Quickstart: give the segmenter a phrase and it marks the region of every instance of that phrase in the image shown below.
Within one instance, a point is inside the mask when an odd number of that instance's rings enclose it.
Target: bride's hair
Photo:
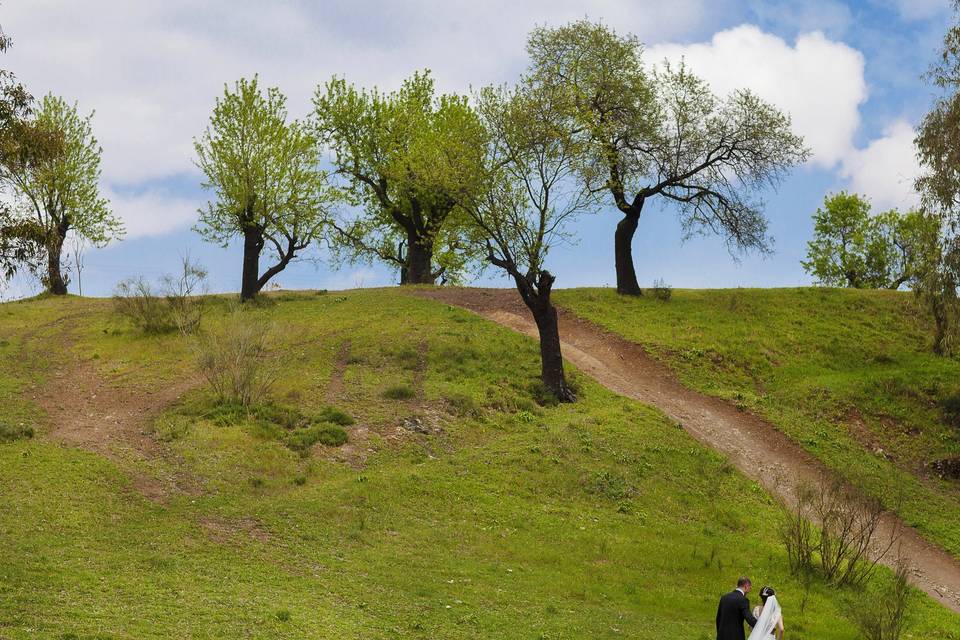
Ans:
[[[775,595],[775,591],[772,587],[768,586],[764,586],[760,592],[760,596],[761,600],[765,603],[768,598]]]

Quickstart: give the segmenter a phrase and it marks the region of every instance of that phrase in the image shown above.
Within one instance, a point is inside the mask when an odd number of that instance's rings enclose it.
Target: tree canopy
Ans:
[[[902,213],[895,209],[873,215],[869,201],[858,195],[841,192],[825,198],[824,204],[814,215],[814,239],[809,242],[807,260],[801,262],[806,271],[816,277],[820,284],[839,287],[897,289],[906,284],[911,284],[918,276],[936,242],[940,224],[936,218],[922,211],[914,210]]]
[[[622,216],[615,234],[615,263],[619,293],[640,295],[633,262],[632,242],[645,201],[656,196],[677,210],[686,236],[699,233],[715,233],[725,238],[731,251],[754,249],[766,251],[770,243],[760,194],[765,188],[777,186],[790,168],[806,160],[809,154],[800,137],[792,132],[790,117],[749,91],[740,89],[723,98],[716,96],[705,82],[691,73],[683,63],[647,71],[641,59],[642,45],[633,35],[622,36],[602,24],[583,20],[558,28],[538,27],[528,40],[531,81],[565,92],[571,129],[586,138],[587,170],[582,177],[591,190],[608,192]]]
[[[328,217],[327,206],[334,197],[326,181],[326,173],[319,168],[316,140],[304,124],[295,120],[288,122],[285,96],[276,88],[269,88],[264,95],[256,78],[238,80],[232,89],[225,85],[222,96],[217,99],[208,129],[195,143],[197,164],[206,177],[204,188],[213,191],[216,199],[200,210],[199,231],[207,240],[225,245],[238,236],[243,238],[242,300],[253,299],[266,284],[318,238]],[[270,249],[275,261],[261,273],[259,262],[264,247]]]
[[[591,210],[596,205],[596,196],[576,176],[581,169],[578,163],[582,156],[581,141],[567,128],[561,103],[565,96],[550,87],[538,87],[523,81],[517,88],[487,88],[479,91],[477,109],[485,129],[483,189],[465,193],[462,202],[484,247],[488,262],[505,271],[513,281],[523,301],[531,312],[538,327],[541,356],[541,377],[547,388],[561,401],[573,401],[575,397],[564,376],[557,314],[550,297],[556,278],[544,265],[551,248],[569,237],[566,226],[580,214]]]
[[[68,233],[73,233],[97,247],[123,235],[123,224],[112,213],[109,203],[99,192],[101,148],[93,135],[91,123],[93,114],[83,117],[78,114],[76,105],[70,105],[61,98],[48,94],[28,117],[16,124],[16,142],[6,146],[0,166],[0,181],[14,194],[15,202],[9,224],[16,225],[42,252],[46,262],[45,286],[53,294],[67,293],[67,281],[62,272],[62,248]]]
[[[335,253],[349,260],[376,259],[401,269],[401,283],[433,283],[439,277],[457,280],[474,256],[467,234],[464,213],[457,205],[456,195],[472,189],[479,173],[479,154],[463,155],[461,142],[474,136],[480,125],[465,96],[437,94],[429,70],[413,74],[396,93],[359,89],[340,78],[333,78],[323,87],[318,87],[314,100],[314,125],[321,143],[329,149],[336,174],[343,179],[343,190],[349,203],[362,207],[362,214],[339,219],[331,238]],[[461,165],[453,168],[448,161],[455,156]]]

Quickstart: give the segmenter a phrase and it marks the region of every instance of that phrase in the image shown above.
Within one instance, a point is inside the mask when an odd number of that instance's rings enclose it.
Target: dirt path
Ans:
[[[637,344],[627,341],[565,311],[560,312],[560,330],[564,357],[612,391],[656,407],[679,424],[698,441],[724,455],[744,474],[762,484],[767,490],[792,502],[797,487],[803,480],[815,480],[833,475],[827,468],[764,419],[741,411],[731,404],[684,387],[667,367],[652,358]],[[902,532],[900,541],[902,552],[911,562],[914,583],[937,601],[960,613],[960,562],[893,516],[887,515],[876,538],[884,541],[896,528]],[[536,326],[515,291],[500,289],[443,289],[417,291],[418,295],[464,308],[521,333],[537,336]]]
[[[183,378],[171,383],[158,384],[153,388],[135,388],[104,379],[91,361],[77,361],[69,349],[72,339],[68,328],[69,320],[83,314],[75,314],[38,328],[23,336],[20,354],[22,360],[36,359],[29,345],[41,330],[58,327],[58,335],[52,340],[59,351],[55,357],[66,362],[58,364],[50,378],[35,390],[35,400],[48,416],[48,428],[44,434],[49,439],[97,453],[123,465],[130,473],[134,489],[151,500],[162,504],[173,493],[199,494],[198,483],[180,468],[182,464],[163,443],[157,441],[152,432],[152,420],[168,406],[200,382],[194,377]],[[149,465],[155,461],[163,461],[163,465]],[[144,467],[154,469],[155,473],[144,471]]]

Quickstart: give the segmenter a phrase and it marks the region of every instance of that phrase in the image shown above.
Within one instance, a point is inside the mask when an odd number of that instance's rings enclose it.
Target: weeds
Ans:
[[[34,437],[34,431],[32,427],[24,424],[13,425],[0,421],[0,443],[12,442],[21,439],[28,439]]]
[[[201,373],[220,402],[248,407],[262,403],[275,381],[278,373],[277,362],[271,347],[272,335],[270,325],[236,308],[226,319],[222,327],[203,336],[198,345],[197,360]]]
[[[113,298],[115,312],[128,320],[142,331],[149,334],[162,334],[177,331],[183,334],[194,333],[199,327],[203,315],[207,273],[205,269],[195,263],[188,256],[182,259],[180,273],[176,276],[166,275],[162,278],[160,292],[156,293],[148,282],[142,277],[131,278],[118,283]]]
[[[384,390],[383,395],[385,398],[395,400],[408,400],[414,398],[416,394],[415,390],[409,385],[401,383],[389,386]]]

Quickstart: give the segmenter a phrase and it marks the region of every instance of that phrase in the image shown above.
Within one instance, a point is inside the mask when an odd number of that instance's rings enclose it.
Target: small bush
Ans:
[[[481,407],[473,397],[467,394],[458,392],[451,392],[446,398],[448,403],[457,415],[463,417],[480,417],[482,413]]]
[[[913,593],[909,584],[909,564],[902,556],[897,562],[895,574],[884,582],[882,587],[871,590],[860,596],[861,601],[851,608],[855,621],[861,632],[863,638],[867,640],[899,640],[908,621],[908,615],[913,597]]]
[[[298,475],[293,479],[293,483],[298,486],[303,486],[306,484],[307,480],[306,476],[302,475]]]
[[[181,271],[178,276],[165,275],[161,280],[160,293],[155,293],[149,283],[142,277],[131,278],[118,283],[113,297],[115,312],[124,317],[144,332],[150,334],[160,334],[178,331],[183,334],[193,333],[199,328],[204,308],[207,272],[187,256],[181,261]]]
[[[200,370],[217,398],[224,403],[249,407],[262,402],[275,382],[278,367],[272,348],[272,330],[266,323],[237,309],[230,314],[220,329],[209,333],[199,342],[197,358]]]
[[[341,426],[329,423],[321,423],[294,430],[288,433],[285,439],[286,446],[295,451],[305,451],[317,443],[335,447],[345,444],[348,438],[346,432]]]
[[[21,439],[26,439],[34,437],[34,431],[32,427],[24,424],[16,425],[11,425],[4,422],[0,421],[0,443],[12,442]]]
[[[874,573],[878,562],[896,543],[900,535],[899,529],[894,529],[886,540],[874,539],[885,511],[879,500],[862,495],[846,487],[839,480],[826,480],[819,484],[803,483],[796,489],[796,505],[788,511],[786,523],[781,529],[781,539],[786,548],[791,568],[796,573],[807,573],[815,570],[828,582],[835,585],[859,587],[865,584]],[[813,527],[810,522],[820,522],[819,530]]]
[[[328,406],[320,410],[315,416],[316,421],[328,422],[340,426],[349,426],[354,424],[354,419],[350,416],[342,411],[334,407]]]
[[[234,402],[218,403],[213,408],[201,413],[202,417],[219,426],[251,425],[261,437],[280,440],[293,451],[305,452],[317,442],[330,446],[340,446],[348,440],[347,434],[343,427],[353,424],[353,418],[337,408],[328,406],[324,407],[314,414],[308,414],[291,407],[269,403],[247,406]]]
[[[665,302],[670,300],[672,296],[672,288],[662,278],[658,278],[654,282],[651,290],[654,298]]]
[[[281,622],[286,622],[291,619],[291,615],[289,611],[285,610],[279,610],[275,615],[276,619]]]
[[[384,390],[383,395],[386,398],[394,400],[406,400],[414,398],[416,394],[413,388],[406,384],[397,384],[389,387]]]

